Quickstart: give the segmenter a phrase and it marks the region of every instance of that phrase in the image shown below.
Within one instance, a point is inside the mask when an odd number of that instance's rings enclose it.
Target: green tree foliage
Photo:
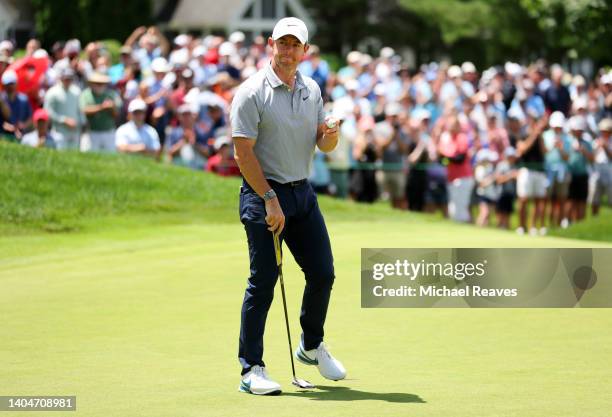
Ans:
[[[609,64],[612,58],[610,54],[610,41],[612,37],[612,27],[610,23],[612,16],[612,2],[608,0],[520,0],[520,4],[535,21],[546,38],[546,44],[552,45],[557,49],[568,53],[571,58],[591,58],[597,62]]]
[[[499,62],[499,58],[528,58],[534,56],[541,56],[554,60],[561,60],[565,58],[590,58],[599,63],[609,63],[611,59],[608,46],[612,31],[609,21],[612,14],[612,8],[609,0],[521,0],[517,1],[499,0],[399,0],[402,6],[439,28],[446,47],[455,47],[471,43],[474,47],[479,44],[487,60]]]
[[[149,24],[151,20],[151,0],[145,0],[54,0],[31,0],[36,11],[35,16],[36,32],[45,45],[49,45],[58,40],[65,40],[71,38],[78,38],[84,43],[94,40],[111,38],[123,41],[132,31],[137,26]]]
[[[478,67],[501,63],[507,60],[532,60],[539,57],[558,62],[568,58],[589,58],[594,60],[596,65],[610,64],[612,60],[608,45],[612,36],[612,26],[609,21],[612,14],[612,0],[302,0],[319,24],[316,40],[326,52],[341,53],[346,46],[353,48],[366,38],[375,37],[384,44],[394,47],[409,46],[416,52],[417,64],[448,55],[455,63],[471,59]]]

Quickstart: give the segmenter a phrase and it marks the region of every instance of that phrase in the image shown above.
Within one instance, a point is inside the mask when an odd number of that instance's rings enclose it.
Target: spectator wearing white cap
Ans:
[[[599,80],[600,90],[604,102],[603,105],[603,116],[607,118],[612,117],[612,71],[611,71],[602,75]]]
[[[526,97],[524,106],[527,113],[532,108],[540,118],[543,114],[544,115],[546,108],[543,100],[541,96],[536,93],[536,87],[534,82],[530,79],[526,78],[521,85]]]
[[[74,150],[78,150],[80,146],[80,139],[81,129],[85,123],[85,117],[80,108],[79,101],[81,90],[73,81],[75,74],[74,70],[69,66],[60,69],[59,78],[55,85],[49,89],[45,95],[44,103],[44,107],[49,114],[52,124],[52,133],[54,136],[58,150],[70,149]]]
[[[242,68],[242,64],[240,61],[236,47],[233,43],[227,41],[222,43],[219,47],[218,51],[219,57],[219,62],[217,66],[218,73],[225,72],[229,74],[234,80],[240,80],[240,69]]]
[[[191,103],[185,103],[178,108],[177,113],[178,113],[180,126],[174,128],[170,134],[166,148],[173,163],[179,165],[189,167],[193,169],[201,170],[205,168],[207,160],[211,153],[208,143],[208,136],[196,123],[196,118],[199,112],[198,106]]]
[[[478,73],[476,68],[474,64],[469,61],[465,61],[461,66],[464,81],[468,83],[472,86],[472,95],[473,95],[478,85]]]
[[[92,69],[88,61],[81,61],[80,57],[81,49],[81,42],[77,39],[70,39],[64,44],[63,53],[63,57],[55,62],[53,68],[58,75],[63,68],[72,68],[75,73],[74,81],[81,89],[86,84],[88,75],[91,73]]]
[[[565,204],[569,191],[569,185],[571,178],[568,167],[568,162],[571,149],[571,141],[565,130],[566,119],[562,112],[557,111],[551,114],[549,121],[550,129],[544,132],[543,136],[544,144],[546,149],[545,158],[545,167],[549,184],[549,199],[551,200],[550,221],[551,226],[556,226],[561,225],[563,228],[567,228],[569,224],[568,215]]]
[[[222,135],[215,139],[214,146],[215,154],[208,159],[206,167],[206,170],[221,176],[240,176],[240,170],[234,156],[232,140],[227,135]]]
[[[571,97],[568,89],[562,82],[564,71],[559,65],[554,65],[551,70],[551,85],[545,92],[543,98],[549,112],[553,112],[560,111],[565,116],[569,115],[571,104]]]
[[[516,197],[516,179],[518,175],[518,171],[516,168],[517,154],[515,148],[508,146],[503,153],[503,159],[496,164],[495,171],[495,181],[499,188],[499,197],[496,204],[496,215],[498,220],[497,227],[504,229],[510,229],[510,217],[514,210],[514,201]]]
[[[157,157],[160,149],[160,144],[159,137],[155,129],[151,126],[145,123],[147,105],[142,99],[136,98],[129,103],[128,110],[130,121],[122,125],[117,129],[115,139],[115,144],[118,151],[123,153],[144,155],[152,157]]]
[[[135,59],[139,61],[142,70],[147,71],[152,62],[155,58],[167,55],[170,50],[170,44],[166,38],[157,27],[152,26],[148,28],[144,26],[140,26],[134,30],[130,36],[126,40],[124,45],[131,47],[133,51]]]
[[[115,91],[109,88],[110,78],[106,75],[98,73],[92,73],[89,78],[89,87],[83,91],[80,97],[80,107],[86,117],[89,130],[87,135],[83,135],[81,139],[81,151],[86,152],[90,151],[115,152],[115,121],[118,116],[122,103],[121,99]]]
[[[593,216],[599,215],[599,210],[602,203],[602,198],[607,197],[607,205],[612,208],[612,118],[607,118],[601,120],[598,126],[599,130],[599,135],[594,142],[594,171],[590,180],[590,193],[589,198],[591,205]]]
[[[571,179],[569,188],[568,199],[569,208],[565,209],[569,214],[570,221],[574,223],[584,219],[586,212],[586,204],[588,196],[588,186],[590,167],[594,160],[593,149],[591,142],[585,138],[586,122],[582,116],[574,116],[569,119],[569,124],[571,147],[568,163]]]
[[[338,78],[341,83],[345,83],[348,79],[354,79],[358,76],[361,71],[360,60],[361,62],[362,53],[358,51],[352,51],[347,54],[346,60],[348,64],[340,69],[337,74]]]
[[[472,175],[472,168],[470,163],[471,153],[468,141],[467,135],[462,131],[460,121],[457,115],[453,112],[446,119],[444,126],[444,130],[441,134],[438,143],[438,151],[440,155],[448,161],[447,171],[448,181],[447,185],[448,195],[448,211],[449,215],[453,220],[461,222],[471,222],[471,214],[469,209],[472,193],[474,186],[474,179]]]
[[[185,102],[185,97],[194,87],[194,72],[189,68],[184,68],[178,75],[178,87],[172,91],[170,98],[171,108],[176,109]]]
[[[414,211],[424,211],[428,202],[427,200],[428,186],[428,170],[430,163],[436,159],[436,153],[435,146],[428,132],[428,120],[431,116],[427,110],[422,109],[419,111],[415,112],[413,117],[408,121],[408,131],[409,143],[407,149],[407,161],[409,166],[409,170],[406,179],[406,187],[405,191],[409,210]]]
[[[245,61],[249,53],[249,49],[245,47],[245,43],[246,37],[244,33],[240,31],[232,32],[228,38],[228,41],[234,44],[237,55],[241,61]]]
[[[114,85],[128,76],[132,76],[131,72],[127,72],[134,66],[134,62],[132,47],[124,45],[120,49],[120,62],[110,67],[108,73],[111,79],[111,83]]]
[[[500,193],[500,189],[496,182],[495,169],[495,164],[499,158],[497,152],[486,148],[482,148],[476,153],[475,158],[474,177],[476,184],[476,193],[479,204],[479,210],[476,222],[477,225],[483,227],[488,225],[490,217],[499,198]]]
[[[316,45],[311,45],[306,58],[298,67],[298,69],[302,74],[312,78],[318,83],[322,96],[326,97],[326,88],[329,76],[330,70],[329,66],[326,60],[322,59],[320,55],[320,48]]]
[[[341,115],[352,114],[356,106],[359,107],[359,111],[361,115],[371,115],[371,105],[369,100],[359,95],[359,82],[353,78],[346,81],[345,86],[346,94],[333,101],[333,109],[332,113]]]
[[[4,40],[0,42],[0,55],[3,55],[7,57],[12,57],[14,52],[14,47],[13,43],[9,40]]]
[[[452,103],[452,105],[459,109],[464,99],[467,97],[463,88],[462,71],[460,67],[456,65],[451,65],[446,72],[447,79],[441,87],[439,95],[439,104],[444,107],[448,103]]]
[[[165,58],[159,57],[153,60],[150,67],[152,75],[142,82],[147,86],[147,94],[144,100],[152,109],[151,118],[151,123],[157,131],[162,145],[165,141],[166,131],[170,118],[169,109],[169,100],[171,93],[171,84],[168,77],[172,68]]]
[[[516,233],[523,234],[528,230],[531,235],[538,234],[544,235],[547,231],[545,227],[545,208],[548,185],[548,180],[545,172],[544,157],[547,151],[541,134],[548,125],[547,117],[541,118],[531,108],[528,112],[528,135],[517,137],[516,146],[516,152],[518,172],[516,182],[516,188],[518,200],[519,224]],[[529,226],[528,223],[528,210],[530,202],[534,203]]]
[[[17,91],[17,85],[18,77],[16,72],[12,70],[7,70],[2,74],[1,81],[3,90],[0,93],[0,101],[4,103],[3,107],[4,111],[0,111],[0,134],[10,138],[20,140],[22,136],[32,125],[32,109],[30,104],[26,95]],[[9,110],[8,115],[6,111],[7,106]]]
[[[405,176],[403,163],[408,150],[408,139],[402,127],[401,118],[403,116],[400,104],[396,102],[391,102],[386,105],[384,110],[385,120],[377,123],[374,130],[378,151],[383,163],[383,185],[384,189],[388,194],[392,207],[398,209],[406,209],[405,186]]]

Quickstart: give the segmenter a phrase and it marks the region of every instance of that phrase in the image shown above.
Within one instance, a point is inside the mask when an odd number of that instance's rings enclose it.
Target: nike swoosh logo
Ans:
[[[304,96],[303,101],[305,101],[309,98],[307,97],[305,97]]]

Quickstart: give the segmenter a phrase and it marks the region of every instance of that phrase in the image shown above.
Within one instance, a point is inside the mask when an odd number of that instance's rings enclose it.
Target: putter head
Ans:
[[[315,386],[309,382],[302,379],[296,378],[294,378],[292,382],[292,384],[302,389],[310,389],[315,388]]]

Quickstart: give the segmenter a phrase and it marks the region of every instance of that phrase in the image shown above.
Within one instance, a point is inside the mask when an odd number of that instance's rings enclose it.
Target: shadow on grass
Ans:
[[[313,400],[324,401],[347,401],[370,400],[376,400],[397,403],[426,403],[421,397],[415,394],[405,393],[379,393],[356,390],[341,386],[321,386],[317,385],[315,389],[306,391],[282,393],[283,396],[293,396],[305,398],[309,398]]]

